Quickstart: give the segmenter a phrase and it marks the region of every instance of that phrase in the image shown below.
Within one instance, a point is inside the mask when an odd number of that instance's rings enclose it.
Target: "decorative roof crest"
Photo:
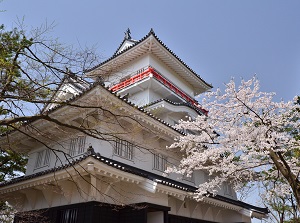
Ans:
[[[131,34],[131,32],[129,28],[123,33],[125,33],[125,37],[124,38],[128,40],[132,39]]]

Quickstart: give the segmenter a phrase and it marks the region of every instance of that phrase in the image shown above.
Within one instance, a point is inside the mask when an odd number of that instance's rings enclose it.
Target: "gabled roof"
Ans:
[[[83,79],[70,72],[69,73],[65,75],[60,83],[56,89],[52,97],[51,98],[50,103],[49,103],[43,108],[42,113],[43,113],[56,106],[55,102],[60,101],[60,97],[64,94],[72,93],[70,94],[73,95],[77,95],[85,91],[90,88],[91,84]],[[73,92],[64,92],[67,90],[63,88],[68,88]],[[63,99],[66,100],[72,97],[73,96],[68,96],[70,97]]]
[[[77,164],[79,164],[83,161],[87,159],[88,157],[92,157],[97,160],[97,161],[116,169],[132,174],[151,180],[163,185],[187,192],[195,192],[198,188],[178,181],[173,180],[163,176],[158,175],[154,173],[134,167],[112,159],[102,156],[98,153],[94,152],[93,148],[89,148],[87,152],[81,157],[72,161],[67,164],[63,166],[57,167],[40,172],[30,175],[19,177],[12,180],[0,183],[0,188],[11,185],[41,176],[47,175],[65,169],[69,167],[73,167]],[[244,202],[232,199],[219,195],[213,196],[209,194],[206,196],[217,201],[225,202],[229,204],[238,206],[249,210],[254,211],[260,214],[265,215],[269,212],[267,208],[262,208],[251,205]]]
[[[59,103],[54,106],[48,107],[47,108],[49,109],[44,110],[45,113],[50,114],[65,106],[70,105],[74,102],[93,90],[94,89],[98,87],[108,92],[119,100],[125,103],[131,107],[143,113],[154,120],[157,121],[167,127],[171,130],[176,132],[182,135],[186,135],[183,131],[176,128],[172,126],[168,123],[152,114],[142,107],[138,107],[133,103],[129,101],[126,97],[123,97],[117,94],[117,92],[114,92],[107,87],[105,87],[104,83],[97,81],[92,84],[87,85],[87,87],[81,91],[69,98],[65,101],[63,103]],[[12,130],[4,134],[0,135],[0,137],[8,134],[12,134],[18,130]],[[23,125],[25,126],[28,124],[32,124],[32,122],[27,122],[27,123]]]
[[[129,28],[125,31],[127,32],[124,32],[125,35],[123,40],[113,55],[115,55],[119,53],[125,49],[121,50],[123,47],[123,46],[127,44],[132,45],[137,42],[138,42],[138,41],[131,38],[131,32]]]
[[[135,109],[145,114],[150,117],[166,126],[179,133],[183,135],[185,135],[186,134],[182,131],[172,126],[168,123],[149,112],[143,107],[139,107],[127,99],[127,98],[117,94],[117,92],[114,92],[104,85],[103,83],[99,82],[95,82],[89,86],[90,87],[86,89],[78,94],[73,96],[73,97],[68,99],[64,104],[60,104],[52,108],[47,111],[49,113],[53,112],[66,105],[70,104],[94,89],[94,88],[99,87],[107,91],[111,94],[113,95],[120,100],[124,102]]]
[[[122,51],[118,51],[124,43],[125,38],[113,56],[94,67],[85,71],[86,75],[90,77],[95,77],[110,74],[111,71],[125,64],[146,53],[151,52],[180,75],[184,79],[193,86],[197,90],[196,94],[211,89],[212,85],[206,82],[194,71],[184,62],[171,50],[158,38],[152,28],[149,33],[144,37],[138,41],[134,42],[130,47],[126,48]]]
[[[124,37],[124,39],[118,48],[113,55],[116,55],[127,49],[127,48],[124,47],[127,45],[129,46],[127,47],[129,47],[138,42],[137,40],[129,39],[125,39]]]
[[[115,56],[125,50],[126,49],[122,50],[120,49],[127,43],[131,45],[131,46],[139,41],[131,39],[129,39],[123,38],[125,39],[121,42],[121,43],[117,49],[114,53],[113,56]]]

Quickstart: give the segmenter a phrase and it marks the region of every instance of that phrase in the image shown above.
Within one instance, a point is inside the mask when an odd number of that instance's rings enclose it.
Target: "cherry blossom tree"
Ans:
[[[299,176],[300,172],[299,151],[299,139],[295,136],[299,127],[299,105],[293,101],[283,102],[273,102],[275,93],[267,93],[259,91],[259,82],[255,77],[247,81],[242,80],[240,87],[232,80],[228,83],[224,92],[219,89],[206,94],[202,101],[202,106],[209,111],[207,116],[203,115],[187,121],[181,121],[177,127],[192,133],[180,137],[169,148],[180,148],[185,154],[178,167],[172,167],[167,170],[183,174],[190,174],[196,170],[206,171],[210,180],[200,185],[196,193],[196,199],[200,199],[207,194],[216,194],[219,188],[224,182],[230,183],[233,188],[237,190],[254,183],[268,183],[273,185],[264,198],[271,198],[275,194],[283,198],[292,193],[300,211],[300,185]]]

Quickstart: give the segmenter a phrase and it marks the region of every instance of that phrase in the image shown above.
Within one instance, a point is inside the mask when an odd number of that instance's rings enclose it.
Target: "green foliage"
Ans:
[[[0,147],[0,183],[2,182],[24,174],[27,158],[25,154],[21,154],[10,149],[15,147],[11,144],[13,140],[9,140],[10,135],[5,136],[11,131],[19,131],[19,133],[36,140],[37,136],[25,134],[19,127],[29,127],[28,123],[42,118],[43,109],[45,105],[53,103],[53,95],[57,92],[56,90],[66,76],[71,74],[70,70],[72,69],[72,75],[77,75],[82,74],[84,70],[94,66],[99,63],[98,56],[94,53],[94,49],[86,48],[77,50],[70,46],[61,45],[57,40],[50,37],[48,35],[53,26],[46,24],[29,31],[23,28],[22,23],[19,28],[15,28],[11,30],[6,31],[4,25],[0,25],[0,134],[2,147]],[[0,200],[0,222],[2,222],[1,214],[4,210],[10,212],[10,207],[4,202]]]
[[[34,89],[33,83],[30,78],[25,78],[22,66],[24,61],[23,58],[28,48],[32,46],[34,40],[26,38],[23,32],[16,29],[16,28],[11,31],[5,31],[4,25],[0,25],[0,103],[0,119],[3,120],[6,118],[16,117],[18,111],[13,106],[20,106],[15,99],[22,98],[25,100],[33,99],[39,97],[45,97],[43,90],[34,94],[31,93]],[[13,178],[24,174],[26,169],[25,166],[27,162],[27,157],[24,155],[11,150],[4,150],[0,148],[0,183]],[[2,214],[7,211],[10,212],[10,208],[4,201],[0,201],[0,210]],[[13,129],[10,126],[4,125],[0,125],[0,134],[2,135]],[[15,122],[14,126],[20,125],[22,123]]]
[[[12,100],[16,98],[16,97],[25,101],[30,101],[42,98],[46,98],[49,94],[49,90],[47,86],[44,86],[42,82],[37,82],[36,78],[32,72],[32,74],[28,72],[28,59],[35,61],[39,60],[32,52],[31,47],[35,47],[36,43],[33,38],[26,38],[24,31],[16,29],[16,28],[11,31],[5,31],[3,24],[0,27],[0,73],[1,77],[0,82],[0,100]],[[5,109],[3,105],[0,105],[0,115],[7,115],[8,112],[14,112],[8,109]]]
[[[72,47],[61,44],[55,39],[50,38],[46,35],[53,29],[46,24],[30,31],[25,31],[22,27],[13,29],[8,31],[4,29],[4,25],[0,25],[0,118],[0,126],[2,126],[1,133],[6,130],[2,128],[10,126],[2,120],[10,119],[10,125],[13,123],[19,126],[28,120],[23,119],[19,119],[15,122],[11,122],[11,119],[18,117],[23,117],[35,115],[41,112],[46,104],[52,103],[52,97],[55,93],[57,88],[61,83],[64,77],[69,75],[72,68],[72,75],[81,75],[85,69],[92,67],[98,63],[98,58],[94,52],[94,49],[82,49],[77,50]]]
[[[28,39],[24,36],[22,32],[18,31],[16,28],[11,31],[4,31],[4,25],[0,25],[0,41],[1,39],[0,53],[1,83],[0,81],[1,87],[1,96],[4,96],[6,92],[17,93],[17,90],[23,87],[27,87],[29,83],[28,83],[23,79],[21,78],[20,65],[21,61],[19,59],[21,55],[24,55],[26,49],[32,45],[32,40]]]
[[[0,150],[0,182],[10,179],[24,173],[26,169],[25,166],[27,162],[27,157],[14,151],[10,150]]]
[[[25,31],[22,26],[6,31],[4,25],[0,25],[0,125],[0,136],[2,136],[2,141],[6,141],[4,135],[12,130],[16,130],[34,120],[41,118],[41,113],[46,104],[53,103],[53,95],[65,76],[70,74],[69,70],[76,71],[71,75],[82,74],[83,70],[98,64],[98,58],[92,49],[83,49],[77,50],[70,46],[65,46],[59,43],[56,39],[50,38],[47,35],[52,28],[45,24],[38,28],[29,31]],[[8,149],[12,148],[8,139],[6,145],[0,148],[0,182],[13,177],[25,171],[26,157]],[[18,132],[23,135],[22,130]],[[35,139],[34,135],[30,136]]]
[[[26,170],[25,166],[27,162],[27,157],[24,155],[18,153],[11,150],[0,150],[0,183],[6,180],[8,180],[20,175],[24,174]],[[0,212],[1,214],[6,213],[10,213],[11,211],[11,207],[7,206],[5,202],[4,201],[0,201]]]
[[[22,61],[19,61],[20,55],[24,54],[25,50],[32,45],[32,40],[25,37],[22,32],[18,31],[16,28],[11,31],[4,31],[4,25],[0,25],[0,76],[0,117],[3,118],[7,117],[12,111],[10,110],[8,97],[15,95],[19,95],[22,88],[28,88],[30,85],[29,81],[22,78],[20,65]],[[25,165],[27,162],[27,158],[19,153],[9,150],[4,150],[0,149],[0,182],[14,177],[25,172]],[[0,135],[5,133],[12,128],[6,126],[0,126]]]

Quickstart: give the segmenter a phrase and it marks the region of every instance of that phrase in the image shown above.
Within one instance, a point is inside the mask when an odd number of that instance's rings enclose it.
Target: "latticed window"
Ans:
[[[78,209],[65,209],[67,210],[62,210],[58,212],[58,222],[61,223],[77,223],[78,213]]]
[[[133,144],[127,141],[119,139],[116,139],[115,144],[114,151],[114,155],[116,155],[129,160],[132,160],[133,158],[134,147]]]
[[[163,155],[158,153],[154,153],[153,156],[153,168],[160,171],[165,171],[167,167],[167,157]]]
[[[80,136],[76,138],[72,138],[70,142],[69,154],[70,156],[74,156],[84,153],[85,151],[86,136]]]
[[[232,196],[233,194],[233,192],[230,184],[226,182],[224,184],[223,182],[224,193],[225,195],[229,195]]]
[[[35,169],[37,168],[46,167],[44,166],[49,166],[50,162],[51,150],[49,149],[44,149],[46,150],[39,151],[37,154],[37,159],[35,165]]]

